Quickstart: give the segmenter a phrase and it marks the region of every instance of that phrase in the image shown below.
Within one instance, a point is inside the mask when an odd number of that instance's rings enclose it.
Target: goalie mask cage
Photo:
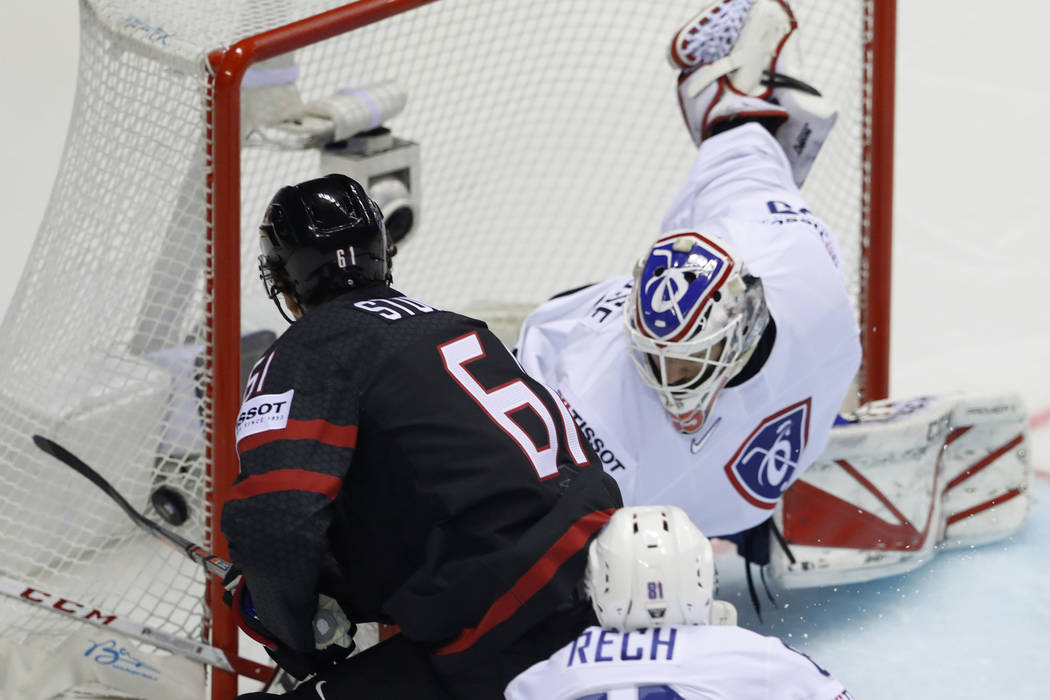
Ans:
[[[404,111],[386,123],[396,136],[420,144],[420,224],[394,260],[395,285],[411,297],[485,318],[508,339],[524,311],[559,291],[627,272],[658,232],[663,211],[687,172],[695,151],[682,124],[664,51],[673,32],[698,9],[699,0],[367,0],[343,6],[321,1],[81,0],[80,61],[73,117],[49,206],[0,332],[0,500],[0,574],[99,609],[236,653],[237,633],[218,595],[222,590],[191,562],[138,530],[104,494],[32,446],[33,432],[52,438],[95,467],[137,507],[156,519],[148,497],[162,483],[184,495],[190,514],[179,533],[227,557],[216,523],[237,469],[233,429],[240,398],[242,333],[284,327],[257,280],[257,222],[278,187],[322,175],[318,149],[281,145],[266,135],[301,104],[349,89],[393,80],[408,97]],[[804,189],[810,208],[829,222],[842,243],[850,290],[863,328],[865,359],[859,386],[865,399],[886,396],[887,384],[894,31],[894,3],[877,0],[794,0],[810,80],[840,108],[840,118]],[[17,601],[4,600],[0,641],[52,648],[85,623]],[[235,695],[233,675],[210,671],[212,698]]]

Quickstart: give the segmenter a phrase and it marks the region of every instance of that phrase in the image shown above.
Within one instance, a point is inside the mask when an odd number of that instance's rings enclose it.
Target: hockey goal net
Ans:
[[[561,290],[624,273],[657,232],[663,210],[687,171],[694,151],[680,120],[664,50],[671,33],[698,9],[699,0],[487,0],[237,1],[81,0],[80,64],[73,118],[49,206],[0,332],[0,575],[186,638],[203,639],[234,654],[238,638],[214,586],[199,568],[138,530],[102,493],[35,448],[29,436],[39,432],[77,453],[150,517],[159,517],[149,497],[162,484],[182,494],[189,517],[172,528],[224,556],[215,524],[237,467],[232,434],[242,378],[258,351],[250,332],[282,330],[283,322],[263,298],[256,275],[257,223],[269,198],[280,186],[315,177],[360,155],[338,160],[352,145],[370,158],[369,185],[392,175],[397,197],[411,201],[417,229],[403,242],[393,271],[399,290],[429,303],[482,316],[509,339],[523,312]],[[879,0],[793,0],[812,81],[840,107],[839,122],[805,186],[809,205],[837,231],[848,265],[848,283],[864,328],[866,363],[859,385],[869,398],[885,395],[892,134],[893,3]],[[52,648],[84,622],[11,599],[3,600],[1,641]],[[304,105],[347,98],[372,126],[382,115],[393,136],[376,131],[323,153],[324,115],[304,118]],[[231,674],[212,673],[212,696],[232,696]],[[383,149],[402,150],[413,158],[384,162]],[[335,110],[329,127],[348,115]]]

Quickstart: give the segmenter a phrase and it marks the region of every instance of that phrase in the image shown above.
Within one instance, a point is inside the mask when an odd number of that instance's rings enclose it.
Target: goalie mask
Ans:
[[[601,626],[622,632],[684,624],[711,625],[716,581],[713,552],[710,542],[680,508],[673,506],[642,506],[622,508],[616,511],[599,535],[589,546],[585,585]]]
[[[281,188],[271,200],[260,226],[260,248],[259,269],[268,297],[274,300],[283,316],[284,312],[277,298],[281,294],[287,294],[302,308],[317,304],[346,289],[391,283],[390,260],[394,248],[388,241],[382,213],[358,182],[340,174],[332,175]]]
[[[672,232],[657,241],[635,267],[633,286],[624,315],[627,339],[635,365],[643,381],[657,392],[676,429],[685,434],[698,432],[710,415],[717,396],[728,381],[742,369],[752,354],[768,322],[768,315],[760,279],[750,275],[741,258],[719,239],[693,232]]]

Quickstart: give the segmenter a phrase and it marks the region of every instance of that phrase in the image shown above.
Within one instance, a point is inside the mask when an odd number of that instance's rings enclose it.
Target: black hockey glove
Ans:
[[[321,649],[317,649],[307,652],[299,652],[281,644],[277,649],[266,648],[266,652],[270,658],[290,675],[299,681],[333,667],[348,658],[354,648],[352,644],[350,648],[333,644]]]
[[[242,571],[233,565],[223,580],[224,593],[223,602],[232,609],[237,626],[254,640],[261,644],[269,650],[279,647],[280,643],[274,634],[267,629],[256,613]]]
[[[301,680],[333,666],[348,657],[355,647],[351,640],[348,647],[332,644],[323,648],[303,652],[293,649],[280,641],[277,636],[268,630],[256,613],[242,572],[233,566],[222,582],[226,591],[223,596],[223,601],[232,609],[238,627],[254,640],[263,645],[268,656],[283,669],[297,680]],[[351,639],[354,632],[352,624],[349,633]]]
[[[736,546],[738,554],[748,562],[762,566],[768,565],[770,558],[770,541],[772,522],[771,517],[751,528],[735,534],[720,537],[733,542]]]
[[[452,698],[431,663],[431,650],[427,645],[410,641],[401,633],[365,650],[336,667],[321,673],[279,696],[290,700],[317,700],[322,697],[332,700],[339,698],[361,700],[448,700]],[[239,697],[238,700],[264,700],[278,695],[258,693]]]

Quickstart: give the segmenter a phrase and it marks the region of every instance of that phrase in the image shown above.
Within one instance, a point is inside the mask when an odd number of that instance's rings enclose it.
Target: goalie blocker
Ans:
[[[824,453],[785,494],[772,516],[788,547],[771,542],[770,574],[785,589],[861,582],[911,571],[933,558],[936,551],[997,541],[1016,531],[1028,516],[1032,502],[1033,471],[1030,463],[1027,413],[1020,398],[1013,395],[957,395],[942,397],[922,397],[904,401],[879,401],[866,404],[849,417],[849,423],[834,428]]]

